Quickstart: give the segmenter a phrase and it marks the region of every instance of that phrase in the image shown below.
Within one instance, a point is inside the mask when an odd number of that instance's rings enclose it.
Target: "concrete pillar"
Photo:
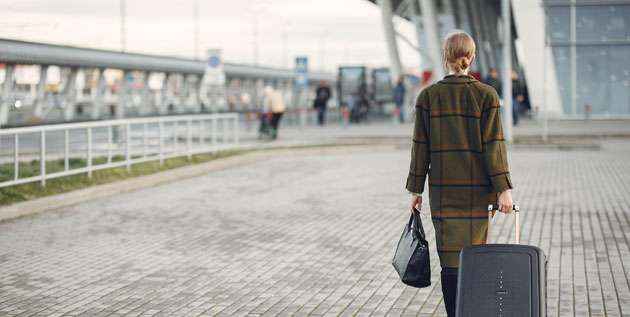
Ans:
[[[504,119],[503,117],[504,126],[503,124],[504,136],[506,142],[511,143],[513,139],[512,134],[512,127],[513,123],[512,112],[512,82],[511,78],[512,66],[512,55],[511,48],[512,40],[511,27],[510,0],[502,0],[501,7],[503,26],[503,50],[502,85],[503,90],[502,92],[504,105],[503,110]]]
[[[15,65],[11,64],[6,64],[5,69],[5,76],[3,85],[2,90],[2,94],[0,102],[0,128],[8,123],[9,115],[9,111],[12,106],[13,102],[14,84],[14,75]]]
[[[152,72],[147,71],[143,73],[143,87],[141,93],[141,103],[139,109],[139,115],[144,116],[151,114],[152,104],[152,100],[150,92],[149,81]]]
[[[161,101],[157,103],[157,110],[158,114],[163,115],[167,114],[168,112],[168,105],[170,101],[170,99],[169,92],[170,94],[169,84],[171,76],[171,73],[165,73],[163,78],[162,80],[162,84],[160,97]]]
[[[76,86],[76,82],[79,69],[75,67],[72,67],[67,77],[64,87],[64,115],[64,120],[69,121],[73,120],[75,115],[75,106],[77,95]]]
[[[121,119],[125,117],[125,110],[129,102],[129,87],[127,77],[130,72],[131,71],[125,70],[123,72],[122,80],[120,84],[120,88],[118,93],[118,97],[117,104],[115,108],[115,119]]]
[[[402,68],[399,55],[394,28],[392,20],[392,9],[391,0],[378,0],[377,2],[381,9],[381,14],[383,26],[384,33],[391,65],[390,68],[393,80],[397,78],[402,74]]]
[[[46,81],[47,77],[48,65],[40,65],[40,70],[39,81],[37,85],[36,99],[35,99],[33,111],[33,116],[36,118],[41,119],[44,113],[44,109],[46,106]]]
[[[101,68],[98,71],[98,77],[96,85],[96,92],[94,98],[93,105],[91,110],[90,117],[93,120],[99,119],[101,110],[105,105],[105,92],[106,88],[105,69]]]
[[[187,74],[181,74],[182,84],[182,86],[180,98],[181,107],[184,112],[189,112],[191,107],[189,96],[190,94],[190,84],[189,79],[190,79]]]
[[[434,62],[433,72],[435,80],[439,80],[444,77],[445,71],[442,65],[442,60],[440,35],[437,20],[437,12],[435,6],[434,0],[419,0],[423,18],[425,34],[427,39],[428,51],[429,55]]]
[[[470,17],[471,23],[470,22],[471,34],[476,41],[478,45],[478,51],[482,53],[477,55],[476,58],[479,63],[479,68],[482,73],[486,74],[489,68],[486,56],[483,51],[479,49],[479,46],[482,45],[484,38],[481,27],[482,22],[481,21],[480,13],[472,1],[468,0],[469,1],[464,1],[465,3],[464,7]]]
[[[193,75],[194,79],[193,92],[194,93],[193,98],[196,113],[200,113],[204,111],[203,107],[202,106],[202,86],[203,82],[202,79],[202,75]]]

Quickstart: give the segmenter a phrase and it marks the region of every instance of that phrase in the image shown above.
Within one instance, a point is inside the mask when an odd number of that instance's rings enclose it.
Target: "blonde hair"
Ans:
[[[457,30],[447,35],[444,41],[443,48],[443,62],[447,70],[452,70],[458,73],[460,73],[468,69],[474,58],[476,47],[475,42],[469,34],[461,30]]]

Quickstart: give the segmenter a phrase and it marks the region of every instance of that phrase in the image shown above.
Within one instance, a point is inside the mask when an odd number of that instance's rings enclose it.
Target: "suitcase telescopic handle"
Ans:
[[[516,244],[520,244],[520,209],[518,205],[514,204],[512,207],[513,212],[514,210],[515,220],[515,242]],[[492,204],[488,205],[488,225],[487,238],[486,243],[489,243],[491,231],[491,226],[493,218],[493,211],[497,211],[498,209],[498,205],[495,205]]]

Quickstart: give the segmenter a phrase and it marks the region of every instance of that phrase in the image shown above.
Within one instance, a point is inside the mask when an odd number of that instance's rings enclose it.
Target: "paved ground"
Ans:
[[[432,288],[418,289],[402,286],[389,263],[400,231],[407,218],[406,206],[408,197],[403,188],[409,156],[409,149],[374,152],[337,152],[324,155],[283,157],[126,194],[0,224],[0,316],[146,316],[311,315],[350,316],[444,316],[437,267]],[[548,288],[548,311],[550,316],[630,316],[630,160],[629,141],[606,141],[602,151],[513,150],[511,155],[517,200],[522,208],[522,242],[541,246],[549,257]],[[506,242],[511,231],[511,218],[499,218],[494,241]]]

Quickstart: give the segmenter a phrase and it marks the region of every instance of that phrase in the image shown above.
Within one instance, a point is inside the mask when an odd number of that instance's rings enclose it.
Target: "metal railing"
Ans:
[[[165,159],[188,156],[189,160],[194,154],[209,153],[236,148],[239,142],[239,119],[236,113],[193,115],[126,119],[75,123],[17,128],[0,130],[0,173],[0,188],[39,181],[43,187],[49,179],[84,173],[91,177],[94,171],[124,166],[129,172],[134,164],[158,160],[162,166]],[[21,175],[20,168],[27,166],[34,170],[28,176]],[[49,165],[55,165],[56,169],[47,168]]]

